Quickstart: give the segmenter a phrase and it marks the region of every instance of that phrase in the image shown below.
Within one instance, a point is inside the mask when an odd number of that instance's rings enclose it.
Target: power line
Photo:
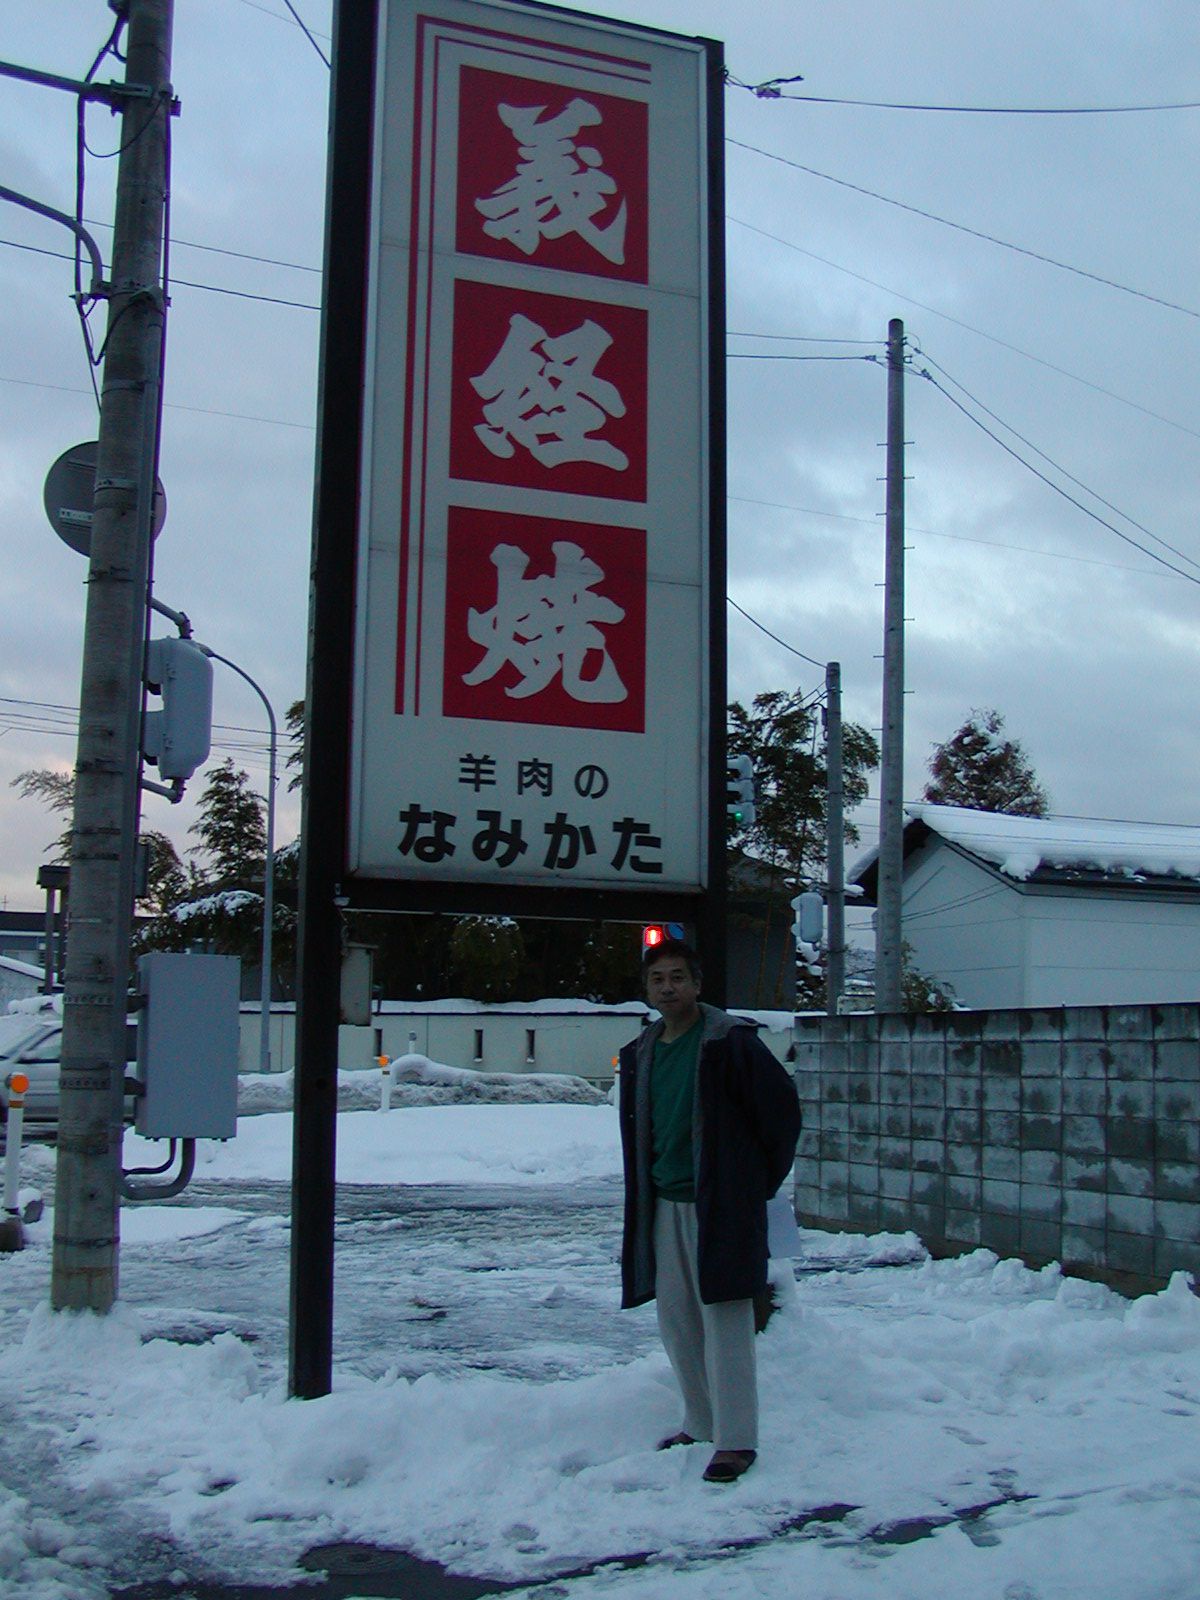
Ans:
[[[186,248],[204,252],[228,256],[232,258],[304,272],[320,276],[324,270],[320,267],[233,249],[228,247],[220,247],[171,236],[172,248]],[[89,228],[99,227],[112,230],[113,224],[102,219],[83,219]]]
[[[327,69],[331,66],[330,60],[321,48],[313,34],[309,29],[300,16],[291,0],[283,0],[292,17],[303,32]]]
[[[854,345],[884,348],[885,341],[877,339],[835,338],[824,336],[807,336],[792,334],[753,332],[727,330],[726,337],[808,343]]]
[[[173,287],[181,286],[242,299],[313,311],[321,311],[321,304],[295,301],[291,299],[239,290],[175,277],[171,281]],[[60,260],[73,261],[74,257],[64,252],[36,246],[5,238],[0,240],[1,245]]]
[[[176,402],[164,401],[164,407],[168,409],[235,420],[245,420],[313,432],[315,424],[253,414],[236,413],[216,408],[192,405]],[[0,383],[4,383],[78,395],[87,395],[88,391],[74,386],[61,385],[0,375]]]
[[[971,422],[1043,483],[1089,517],[1156,562],[1189,581],[1200,585],[1200,578],[1178,567],[1127,534],[1072,495],[1025,458],[977,417],[926,370],[921,370],[915,374],[925,379]]]
[[[740,606],[732,597],[727,595],[727,602],[742,616],[754,626],[782,647],[806,662],[822,670],[825,668],[825,663],[816,660],[780,638]]]
[[[937,530],[906,523],[906,529],[909,533],[1064,561],[1098,566],[1148,576],[1163,576],[1151,569],[1066,552],[1026,546]],[[878,533],[880,526],[878,518],[861,517],[792,504],[735,495],[726,495],[729,501],[775,509],[797,512],[806,515],[853,522],[869,528]]]
[[[727,213],[726,221],[732,223],[880,291],[906,304],[911,305],[1094,391],[1193,437],[1200,438],[1200,430],[1157,412],[1146,406],[1062,367],[1036,354],[866,275],[808,249],[744,219]]]
[[[915,215],[1075,275],[1200,320],[1200,311],[1135,288],[1086,269],[1081,268],[975,228],[951,220],[929,211],[829,174],[773,152],[727,137],[726,143]]]
[[[970,401],[1070,481],[1078,486],[1104,506],[1179,558],[1200,569],[1200,563],[1158,535],[1092,489],[1050,457],[1036,445],[1001,418],[955,379],[931,357],[921,350],[920,355]]]
[[[290,26],[298,26],[312,40],[313,36],[308,28],[302,23],[292,7],[288,6],[291,16],[284,16],[256,0],[239,0],[242,4],[274,19]],[[321,32],[320,37],[327,40],[330,36]]]
[[[858,355],[836,354],[800,354],[780,352],[758,353],[726,351],[726,360],[805,362],[875,362],[878,358],[874,354]]]
[[[890,102],[786,92],[783,85],[804,80],[799,77],[773,79],[757,85],[745,83],[726,70],[726,83],[732,87],[749,91],[761,99],[901,111],[1000,116],[1025,116],[1046,117],[1138,114],[1200,109],[1200,102],[1175,102],[1134,105],[1032,107]]]

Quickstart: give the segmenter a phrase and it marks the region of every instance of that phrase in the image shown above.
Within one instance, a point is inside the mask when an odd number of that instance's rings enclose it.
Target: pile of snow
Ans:
[[[1096,820],[1070,817],[1030,818],[934,804],[916,804],[905,807],[907,816],[924,822],[933,832],[998,867],[1005,875],[1023,882],[1041,867],[1100,871],[1128,877],[1169,875],[1200,880],[1200,827]]]
[[[164,918],[179,922],[186,922],[194,918],[220,914],[232,916],[250,907],[262,906],[262,895],[251,891],[236,889],[223,891],[172,907],[163,913]]]
[[[49,995],[42,994],[8,1001],[7,1012],[11,1014],[48,1014],[62,1016],[63,998],[61,992]]]
[[[515,1104],[552,1103],[599,1105],[606,1097],[585,1079],[569,1074],[484,1072],[438,1063],[421,1054],[413,1053],[394,1058],[390,1063],[392,1107],[462,1104]],[[243,1074],[239,1076],[238,1111],[241,1117],[291,1109],[294,1101],[294,1071],[275,1074]],[[348,1069],[338,1071],[338,1108],[342,1111],[375,1109],[381,1105],[384,1077],[383,1069]]]
[[[601,1099],[599,1104],[469,1104],[412,1106],[347,1112],[339,1115],[337,1125],[337,1178],[339,1185],[493,1183],[507,1185],[571,1183],[615,1178],[621,1171],[620,1137],[616,1111]],[[197,1140],[195,1178],[205,1181],[245,1180],[290,1183],[292,1174],[293,1116],[289,1111],[239,1119],[237,1137],[228,1141]],[[165,1144],[126,1133],[123,1160],[126,1168],[151,1166],[161,1159]]]

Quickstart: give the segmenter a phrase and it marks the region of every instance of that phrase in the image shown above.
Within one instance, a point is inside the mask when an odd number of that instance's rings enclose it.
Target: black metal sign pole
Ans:
[[[726,697],[727,693],[726,534],[726,398],[725,319],[724,72],[723,47],[719,42],[707,41],[707,178],[708,273],[709,499],[709,688],[708,881],[698,918],[698,940],[703,958],[705,997],[721,1005],[726,1001],[727,937]]]
[[[293,1396],[319,1398],[331,1388],[338,1032],[340,1005],[341,927],[337,898],[345,861],[350,740],[355,572],[347,553],[355,549],[362,434],[362,383],[365,364],[365,293],[370,207],[370,180],[377,0],[335,0],[318,425],[310,605],[300,874],[291,1258],[289,1386]]]

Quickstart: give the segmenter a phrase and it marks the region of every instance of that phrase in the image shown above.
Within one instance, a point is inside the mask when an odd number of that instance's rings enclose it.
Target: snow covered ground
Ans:
[[[177,1574],[180,1597],[197,1581],[288,1583],[312,1546],[351,1540],[407,1549],[452,1569],[529,1585],[518,1592],[583,1600],[761,1600],[1196,1600],[1200,1593],[1200,1304],[1181,1275],[1163,1293],[1129,1302],[1102,1288],[978,1252],[955,1261],[931,1262],[914,1238],[804,1234],[805,1258],[776,1268],[785,1303],[759,1342],[765,1432],[758,1465],[732,1488],[702,1483],[706,1447],[656,1453],[654,1441],[679,1423],[670,1375],[653,1335],[653,1312],[619,1313],[613,1270],[610,1316],[640,1318],[640,1355],[602,1359],[581,1349],[579,1368],[539,1382],[467,1365],[415,1375],[403,1360],[381,1372],[356,1359],[337,1362],[333,1394],[317,1402],[286,1399],[284,1351],[210,1326],[222,1298],[222,1270],[251,1185],[283,1184],[290,1175],[290,1116],[277,1112],[243,1120],[235,1143],[202,1148],[197,1171],[204,1202],[127,1208],[122,1220],[129,1281],[140,1253],[202,1252],[207,1296],[195,1343],[164,1336],[162,1311],[125,1300],[110,1318],[47,1311],[52,1214],[30,1229],[27,1251],[0,1259],[0,1594],[20,1600],[100,1600],[119,1551],[141,1548],[145,1566],[122,1581]],[[554,1196],[582,1180],[611,1188],[612,1233],[580,1267],[580,1280],[535,1235],[510,1239],[522,1271],[486,1273],[497,1316],[516,1326],[534,1298],[545,1315],[582,1294],[583,1266],[601,1283],[617,1247],[619,1150],[611,1106],[459,1104],[340,1115],[338,1174],[343,1186],[455,1184]],[[480,1280],[466,1249],[456,1293],[469,1298]],[[51,1155],[33,1154],[29,1179],[50,1188]],[[411,1228],[402,1247],[420,1260],[422,1232]],[[130,1139],[127,1166],[151,1150]]]

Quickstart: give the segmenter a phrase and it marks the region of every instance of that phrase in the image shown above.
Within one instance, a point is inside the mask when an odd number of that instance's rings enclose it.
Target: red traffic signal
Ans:
[[[643,927],[642,934],[642,946],[644,952],[661,944],[667,936],[666,928],[660,924],[651,924]]]

